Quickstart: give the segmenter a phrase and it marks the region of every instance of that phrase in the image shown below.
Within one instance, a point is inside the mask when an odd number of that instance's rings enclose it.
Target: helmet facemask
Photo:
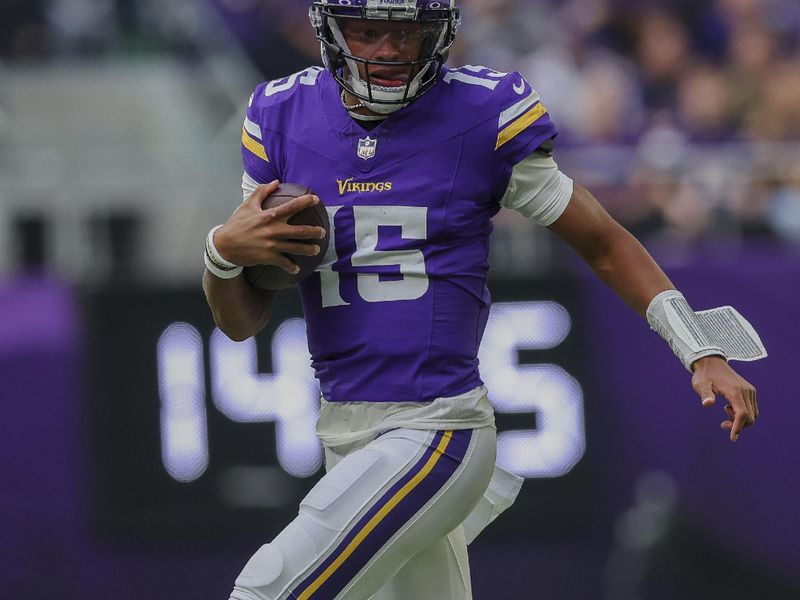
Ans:
[[[389,114],[406,106],[429,90],[438,78],[460,22],[457,8],[443,8],[427,9],[400,7],[380,8],[334,5],[323,2],[315,2],[310,11],[311,21],[322,47],[323,61],[341,87],[349,92],[371,111],[380,114]]]

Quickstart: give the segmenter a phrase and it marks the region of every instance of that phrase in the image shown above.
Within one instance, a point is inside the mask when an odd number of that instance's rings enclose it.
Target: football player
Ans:
[[[319,270],[300,284],[310,352],[323,397],[317,430],[324,446],[327,472],[300,505],[299,514],[276,538],[258,549],[237,579],[231,599],[462,599],[471,597],[466,545],[516,497],[521,480],[495,467],[496,441],[492,409],[478,371],[477,352],[491,303],[486,281],[491,218],[503,207],[514,209],[555,232],[587,261],[591,268],[666,339],[692,374],[692,385],[706,407],[720,394],[726,399],[724,427],[734,441],[758,416],[755,389],[727,365],[736,352],[690,306],[638,241],[610,217],[589,192],[560,171],[550,152],[557,130],[538,94],[519,73],[502,73],[480,66],[444,67],[461,20],[454,0],[317,0],[310,7],[311,22],[321,45],[324,68],[312,67],[294,75],[257,86],[250,100],[242,133],[244,202],[207,237],[204,288],[217,325],[235,341],[256,335],[267,322],[275,293],[251,288],[241,275],[243,265],[272,264],[296,272],[291,256],[318,253],[319,246],[297,242],[325,237],[322,228],[287,225],[289,216],[324,199],[330,218],[330,245]],[[316,192],[269,210],[261,210],[262,200],[278,187],[278,181],[303,183]],[[748,328],[738,315],[726,315],[724,328]]]

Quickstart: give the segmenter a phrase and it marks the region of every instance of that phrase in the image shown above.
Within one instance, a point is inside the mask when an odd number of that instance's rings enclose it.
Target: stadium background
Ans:
[[[299,415],[285,390],[310,395],[304,366],[277,357],[295,347],[303,327],[294,295],[284,294],[278,319],[252,348],[232,348],[216,337],[199,288],[199,243],[210,226],[224,220],[239,196],[239,138],[244,102],[257,82],[287,75],[319,60],[302,1],[275,0],[1,0],[0,16],[0,598],[224,598],[248,554],[289,520],[300,496],[313,482],[317,447],[293,454],[308,437],[308,411]],[[698,309],[730,302],[754,322],[770,352],[769,360],[740,367],[759,389],[762,420],[734,446],[717,427],[722,411],[702,411],[683,370],[660,340],[605,289],[550,235],[511,213],[497,216],[492,253],[492,286],[498,308],[482,363],[493,388],[512,466],[530,476],[517,503],[472,546],[475,598],[604,599],[800,598],[800,480],[796,424],[800,419],[794,380],[800,310],[793,300],[800,283],[800,5],[794,0],[572,0],[463,0],[465,24],[451,62],[521,70],[541,93],[561,129],[556,156],[563,169],[595,192],[608,209],[644,242]],[[225,372],[225,357],[239,358],[240,395],[223,400],[216,382]],[[175,413],[168,410],[173,397],[194,398]],[[246,405],[260,390],[262,404]]]

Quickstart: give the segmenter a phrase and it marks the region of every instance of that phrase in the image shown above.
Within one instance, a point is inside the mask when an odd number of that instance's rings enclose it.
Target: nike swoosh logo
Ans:
[[[513,87],[514,91],[519,95],[521,95],[525,92],[526,86],[524,80],[519,82],[519,84],[514,84]]]

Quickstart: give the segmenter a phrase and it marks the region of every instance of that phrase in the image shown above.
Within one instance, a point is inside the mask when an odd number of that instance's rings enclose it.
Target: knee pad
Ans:
[[[278,546],[274,544],[265,544],[253,555],[235,581],[235,585],[238,587],[254,588],[266,586],[277,580],[283,570],[284,562],[283,554]]]
[[[249,560],[235,582],[236,589],[248,599],[263,599],[279,597],[291,583],[295,579],[314,563],[321,550],[317,543],[323,532],[320,527],[301,514],[270,543],[263,545]]]

